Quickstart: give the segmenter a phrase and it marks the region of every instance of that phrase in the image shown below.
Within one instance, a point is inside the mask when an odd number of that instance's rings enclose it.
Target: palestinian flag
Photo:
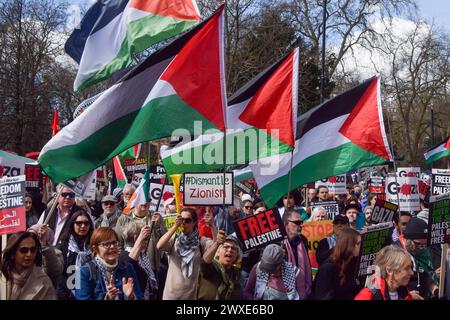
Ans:
[[[449,136],[441,143],[425,152],[424,156],[425,156],[426,163],[430,164],[431,163],[441,158],[446,156],[450,156],[450,136]]]
[[[52,136],[56,135],[60,130],[60,122],[59,118],[58,109],[56,105],[54,108],[54,112],[52,121],[51,126],[52,132]]]
[[[120,188],[124,188],[125,184],[127,183],[127,179],[122,166],[120,162],[120,160],[118,156],[117,156],[113,158],[113,160],[114,174],[116,179],[117,185]]]
[[[79,28],[75,29],[65,44],[65,52],[79,64],[79,68],[74,85],[74,91],[86,88],[111,77],[113,73],[126,67],[132,63],[133,54],[138,53],[161,41],[165,40],[186,30],[196,24],[201,19],[195,0],[111,0],[109,1],[97,1],[87,12],[82,20]]]
[[[293,165],[291,175],[291,190],[303,185],[320,179],[345,173],[353,169],[384,164],[392,159],[388,144],[384,127],[381,104],[379,78],[375,76],[356,87],[330,100],[300,116],[297,127],[297,139],[292,161]],[[264,158],[250,164],[262,197],[268,207],[272,207],[283,195],[287,193],[291,160],[291,153]]]
[[[147,169],[140,183],[131,197],[123,211],[124,214],[129,214],[133,208],[137,207],[136,206],[150,202],[149,197],[150,186],[150,182],[148,170]]]
[[[227,109],[226,162],[227,166],[233,166],[247,164],[253,160],[273,154],[282,153],[292,150],[294,146],[298,103],[297,104],[298,84],[298,47],[277,62],[259,74],[231,97]],[[193,141],[183,141],[174,148],[161,148],[161,158],[167,173],[172,174],[190,172],[204,172],[218,170],[223,170],[224,133],[216,131],[217,132],[201,135]]]
[[[120,157],[126,159],[137,159],[139,156],[142,148],[142,144],[140,143],[126,150],[120,154]]]
[[[205,130],[213,128],[225,130],[224,109],[226,105],[225,82],[223,58],[223,19],[224,5],[214,15],[167,46],[152,54],[117,83],[103,93],[95,102],[70,124],[66,126],[44,146],[38,161],[45,172],[55,182],[60,182],[79,176],[98,167],[119,153],[141,142],[148,141],[170,136],[181,128],[190,132],[194,132],[194,124],[201,126]]]

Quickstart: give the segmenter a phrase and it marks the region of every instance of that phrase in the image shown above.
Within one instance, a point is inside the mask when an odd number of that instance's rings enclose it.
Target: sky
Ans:
[[[423,18],[427,19],[434,19],[435,24],[440,27],[444,28],[450,34],[450,0],[416,0],[419,8],[419,13]]]

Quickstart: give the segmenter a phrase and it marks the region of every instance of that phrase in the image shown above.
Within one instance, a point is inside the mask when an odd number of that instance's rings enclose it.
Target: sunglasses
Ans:
[[[303,225],[303,221],[302,220],[298,220],[292,221],[293,220],[288,220],[288,221],[297,225]]]
[[[101,243],[98,245],[107,249],[113,248],[114,247],[118,247],[119,243],[119,241],[110,241],[112,242],[107,242]]]
[[[20,247],[18,251],[22,254],[28,254],[26,253],[31,252],[32,254],[36,253],[37,249],[36,247]]]
[[[88,226],[90,225],[89,221],[77,221],[73,222],[78,226],[80,226],[85,225],[83,226]]]
[[[112,201],[105,201],[101,203],[105,204],[103,205],[109,206],[107,205],[112,206],[116,204],[116,202]]]
[[[183,218],[184,223],[189,223],[193,222],[193,219],[191,218]]]
[[[249,210],[249,209],[253,209],[253,206],[244,206],[244,208],[245,208]]]
[[[64,198],[68,197],[71,198],[75,198],[75,193],[73,192],[64,192],[60,194],[62,195],[61,196]]]

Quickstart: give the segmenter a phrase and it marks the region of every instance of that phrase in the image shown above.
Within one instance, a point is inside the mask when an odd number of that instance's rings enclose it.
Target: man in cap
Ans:
[[[95,222],[95,228],[104,227],[109,227],[113,228],[117,225],[117,221],[121,214],[121,210],[118,207],[118,203],[117,198],[113,195],[107,195],[102,198],[101,203],[103,212],[99,218]]]
[[[289,262],[285,261],[283,249],[279,245],[273,244],[269,244],[264,250],[260,261],[251,270],[247,284],[244,291],[244,298],[251,300],[300,300],[299,293],[302,289],[299,269]]]
[[[220,230],[217,235],[217,239],[206,251],[203,255],[203,259],[201,263],[197,296],[197,300],[236,300],[241,299],[241,274],[235,265],[240,262],[241,256],[241,251],[237,239],[233,236],[226,236],[225,231]]]
[[[419,218],[413,216],[406,227],[404,234],[400,235],[398,241],[394,244],[402,247],[412,255],[414,259],[414,274],[411,278],[408,287],[411,290],[417,290],[421,297],[428,299],[435,298],[438,293],[438,277],[436,273],[440,270],[435,270],[432,263],[430,253],[427,247],[427,240],[428,226],[426,222]]]
[[[336,240],[342,230],[350,226],[349,219],[345,216],[339,215],[335,215],[333,222],[333,234],[326,238],[321,240],[318,245],[316,253],[317,262],[319,267],[331,254],[336,244]]]

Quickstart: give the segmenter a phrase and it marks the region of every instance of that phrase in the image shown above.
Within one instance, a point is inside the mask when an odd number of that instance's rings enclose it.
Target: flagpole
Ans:
[[[292,149],[290,155],[291,153],[290,166],[290,167],[288,179],[288,187],[287,196],[289,199],[291,188],[291,183],[293,163],[293,155],[294,149]]]
[[[397,168],[395,156],[393,147],[392,130],[389,114],[387,114],[388,123],[389,127],[389,136],[390,142],[392,149],[392,153],[394,169],[395,173],[394,178],[395,176],[395,182],[397,187],[399,186],[397,176]],[[396,195],[397,193],[398,210],[401,211],[400,208],[399,190],[397,189]]]
[[[327,12],[327,0],[324,0],[323,5],[323,24],[322,22],[323,27],[322,46],[321,72],[320,91],[320,103],[323,103],[325,95],[324,90],[325,92],[325,59],[326,39],[326,22],[327,16],[326,18]]]
[[[226,197],[225,193],[226,191],[226,185],[225,180],[226,182],[226,148],[226,126],[224,131],[223,148],[223,164],[224,162],[223,169],[223,195],[222,212],[223,218],[220,226],[220,230],[225,230],[225,221],[226,217],[225,210],[225,201]]]

